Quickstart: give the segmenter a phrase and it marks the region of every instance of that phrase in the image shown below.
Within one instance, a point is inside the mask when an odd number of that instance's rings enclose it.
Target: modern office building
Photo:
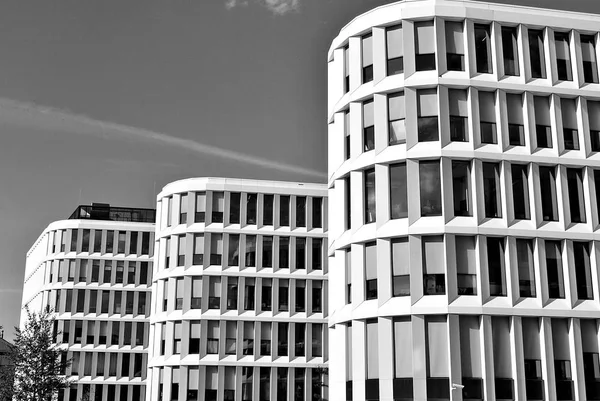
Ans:
[[[226,401],[259,400],[321,400],[327,389],[327,304],[326,221],[327,185],[215,178],[193,178],[169,183],[158,196],[152,310],[151,314],[148,400]]]
[[[36,240],[27,255],[22,307],[21,325],[26,321],[25,307],[38,312],[49,306],[54,312],[57,320],[54,328],[56,343],[67,351],[64,356],[72,362],[64,373],[77,383],[59,394],[59,401],[115,401],[144,400],[147,368],[148,322],[150,307],[153,258],[155,210],[112,207],[105,204],[93,204],[89,206],[79,206],[68,219],[51,223]]]
[[[329,168],[330,400],[600,400],[599,329],[600,319],[600,294],[598,271],[600,252],[600,87],[598,79],[598,15],[459,0],[408,0],[379,7],[353,19],[334,40],[329,51]]]

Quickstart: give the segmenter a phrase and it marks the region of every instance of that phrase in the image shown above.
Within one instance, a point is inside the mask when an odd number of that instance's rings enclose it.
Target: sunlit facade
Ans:
[[[50,307],[57,319],[53,329],[56,343],[65,350],[63,361],[70,360],[72,364],[62,372],[75,384],[59,393],[58,401],[130,401],[144,400],[148,356],[147,351],[153,257],[155,211],[151,209],[117,208],[102,203],[89,206],[81,206],[67,219],[51,223],[38,238],[27,254],[21,317],[21,326],[26,322],[25,306],[36,313]]]
[[[597,63],[600,16],[470,1],[440,0],[408,0],[376,8],[352,20],[335,38],[329,52],[329,164],[330,400],[600,400],[599,347],[600,289],[598,284],[600,177],[600,89]]]
[[[326,185],[217,178],[194,178],[169,183],[158,196],[155,268],[153,274],[153,297],[151,317],[148,400],[226,401],[259,400],[326,400],[327,385],[327,265],[326,261],[327,209]]]

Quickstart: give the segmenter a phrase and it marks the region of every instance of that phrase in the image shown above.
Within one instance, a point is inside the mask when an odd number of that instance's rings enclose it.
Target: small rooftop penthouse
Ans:
[[[92,203],[92,205],[81,205],[76,208],[74,212],[70,215],[69,219],[80,219],[101,220],[130,222],[155,223],[156,211],[155,209],[116,207],[103,203]]]

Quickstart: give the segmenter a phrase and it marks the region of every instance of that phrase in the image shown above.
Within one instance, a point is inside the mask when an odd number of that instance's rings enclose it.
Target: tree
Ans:
[[[11,350],[6,350],[0,349],[0,401],[8,401],[12,400],[13,391],[14,373],[14,369],[12,363],[10,363],[9,355],[5,353]],[[3,332],[3,328],[4,327],[0,326],[0,332]]]
[[[40,313],[31,312],[26,307],[27,320],[22,330],[15,327],[16,336],[10,357],[15,369],[14,374],[13,401],[50,401],[56,399],[59,391],[68,387],[70,383],[63,374],[68,364],[64,357],[64,352],[55,345],[53,331],[55,319],[49,308]]]

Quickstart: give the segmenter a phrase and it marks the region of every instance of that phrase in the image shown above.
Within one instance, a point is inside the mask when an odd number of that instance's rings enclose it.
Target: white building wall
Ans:
[[[588,104],[600,100],[597,39],[600,17],[596,15],[454,0],[408,0],[375,8],[351,21],[332,42],[329,56],[329,105],[330,283],[330,335],[339,341],[331,355],[331,400],[396,399],[536,399],[591,399],[598,379],[585,371],[598,367],[593,347],[583,348],[586,337],[598,342],[596,327],[600,317],[598,277],[598,201],[595,181],[600,178],[600,143],[594,114],[588,112]],[[397,344],[394,324],[408,319],[411,328],[412,374],[397,373],[395,352],[406,344]],[[386,48],[386,27],[402,25],[403,72],[389,74]],[[404,93],[404,116],[402,140],[393,144],[388,99],[396,93]],[[462,66],[449,51],[446,22],[462,22]],[[364,329],[370,323],[378,322],[379,344],[378,356],[368,355]],[[495,353],[494,317],[506,316],[510,331],[502,335],[503,353]],[[431,53],[420,52],[418,26],[433,20]],[[362,38],[371,33],[373,42],[373,74],[363,68]],[[536,120],[535,96],[548,97],[548,125]],[[592,35],[594,62],[584,64],[582,35]],[[542,31],[542,68],[535,67],[534,32]],[[374,100],[374,127],[365,129],[363,103]],[[428,354],[448,356],[448,372],[440,371]],[[349,91],[344,93],[344,48],[349,50]],[[406,239],[405,253],[394,258],[392,246],[395,239]],[[374,241],[377,248],[375,262],[365,260],[365,247]],[[466,101],[457,106],[452,103],[453,90],[466,90]],[[483,92],[493,93],[494,107],[481,106],[479,99]],[[379,374],[364,374],[364,363],[375,358]],[[511,44],[516,50],[517,73],[511,76]],[[568,33],[569,51],[560,49],[560,33]],[[392,177],[392,168],[404,163],[406,175]],[[376,174],[372,190],[364,177],[372,168]],[[475,246],[467,252],[460,245],[465,235]],[[442,238],[440,246],[428,251],[432,237]],[[436,99],[423,101],[425,91],[435,89]],[[376,279],[369,275],[370,263],[375,263]],[[452,383],[464,385],[464,390],[449,390]],[[462,175],[458,162],[466,163],[467,174]],[[346,266],[347,250],[351,250],[351,267]],[[562,110],[573,99],[573,112]],[[564,63],[558,57],[564,53],[571,59]],[[346,133],[351,150],[346,158]],[[428,162],[438,163],[436,169],[427,169]],[[402,201],[395,196],[403,190],[406,195]],[[408,272],[394,277],[396,268]],[[515,28],[513,40],[506,29]],[[473,349],[464,349],[468,338]],[[344,368],[352,360],[352,372]],[[347,111],[349,126],[344,123]]]

